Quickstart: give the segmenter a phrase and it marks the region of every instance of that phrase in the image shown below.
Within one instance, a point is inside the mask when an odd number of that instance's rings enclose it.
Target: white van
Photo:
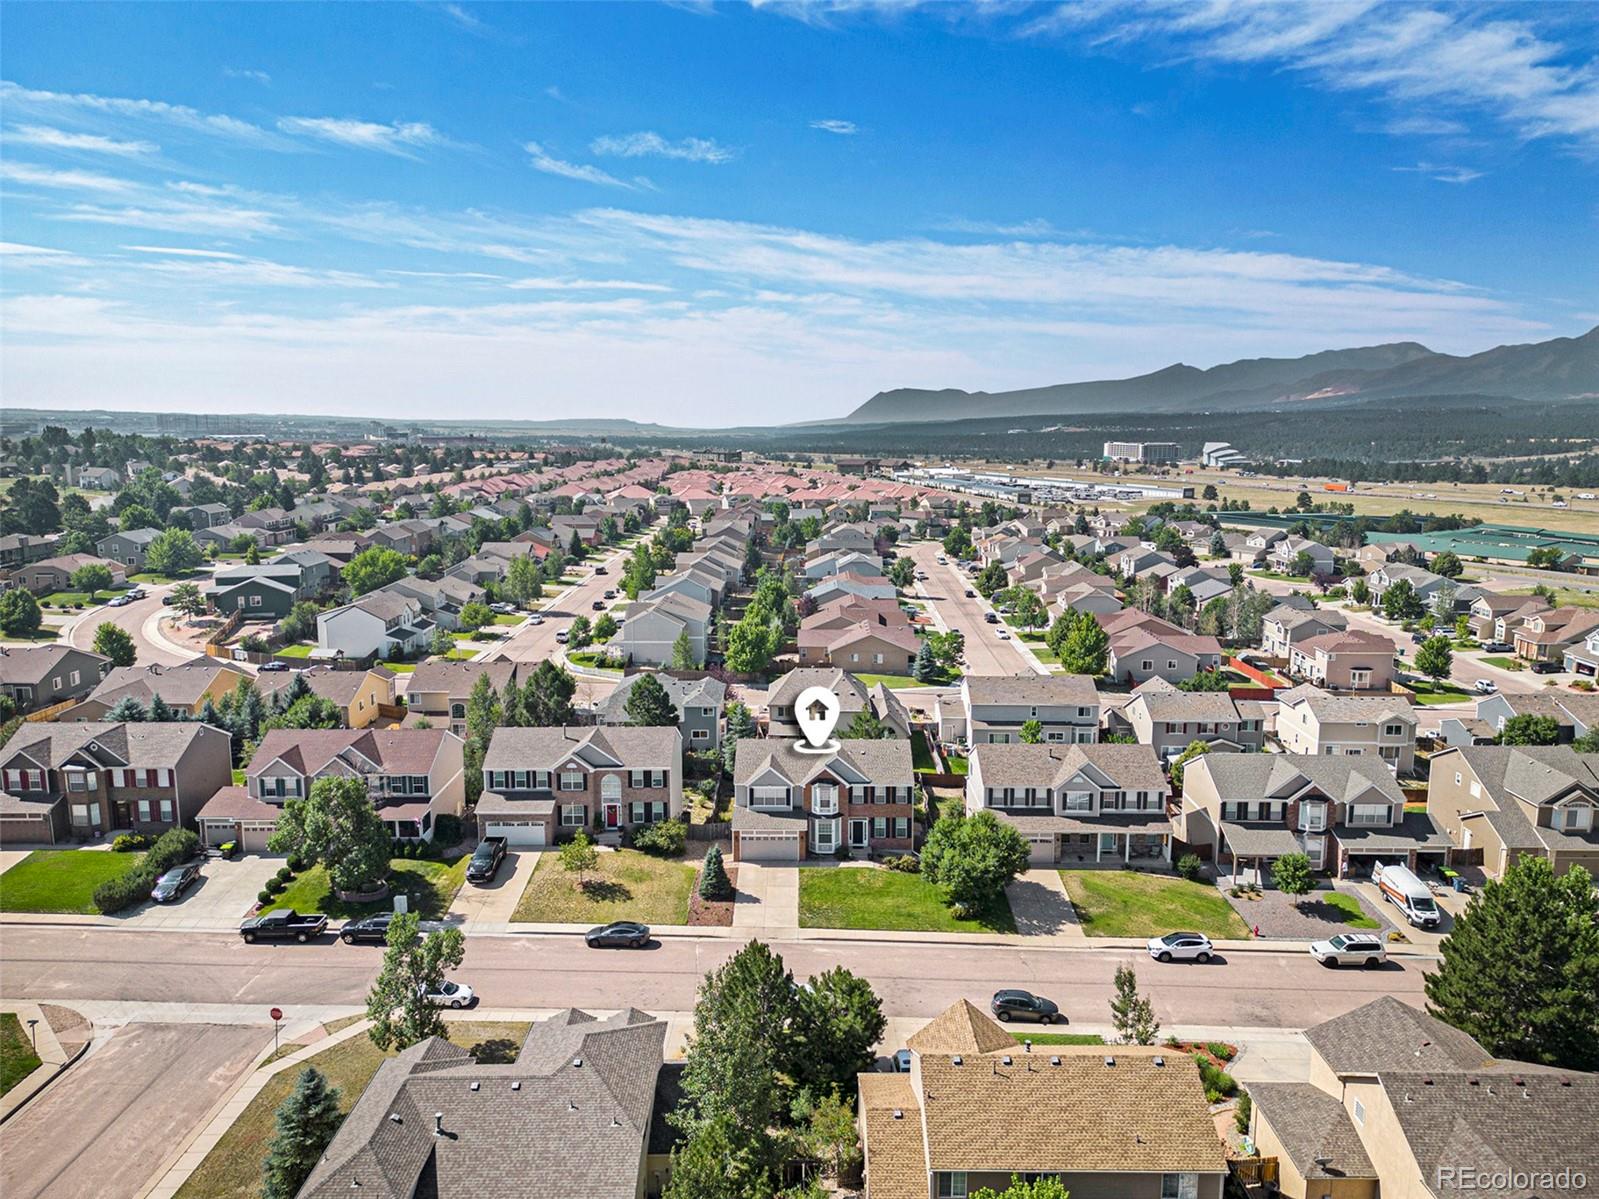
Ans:
[[[1440,924],[1441,914],[1427,886],[1409,868],[1398,864],[1387,866],[1378,863],[1373,866],[1373,878],[1385,898],[1400,909],[1413,926],[1430,928]]]

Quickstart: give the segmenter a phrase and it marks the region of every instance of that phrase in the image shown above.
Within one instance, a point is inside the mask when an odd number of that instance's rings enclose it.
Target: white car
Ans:
[[[1151,938],[1147,943],[1147,948],[1152,958],[1160,962],[1185,961],[1209,962],[1213,956],[1213,946],[1207,935],[1193,932],[1173,932],[1157,938]]]
[[[1309,953],[1321,964],[1335,967],[1351,964],[1374,968],[1379,966],[1386,960],[1386,948],[1379,936],[1364,934],[1338,934],[1328,940],[1312,942],[1308,948]]]
[[[1497,686],[1492,680],[1484,678],[1475,681],[1473,685],[1475,691],[1480,694],[1492,694],[1498,690]]]
[[[528,618],[531,625],[540,625],[544,622],[544,618],[542,615],[534,614]]]
[[[423,991],[427,1000],[437,1006],[445,1006],[455,1009],[467,1007],[473,1002],[474,993],[469,986],[451,981],[444,981],[436,992]]]

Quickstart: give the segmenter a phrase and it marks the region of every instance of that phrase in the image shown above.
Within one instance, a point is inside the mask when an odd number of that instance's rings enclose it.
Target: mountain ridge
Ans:
[[[890,423],[1072,414],[1121,410],[1164,412],[1255,409],[1310,402],[1344,402],[1388,396],[1469,393],[1533,400],[1559,400],[1599,394],[1599,330],[1599,326],[1578,337],[1498,346],[1472,355],[1440,354],[1413,340],[1325,351],[1294,358],[1251,358],[1203,369],[1180,363],[1126,379],[1089,381],[999,392],[906,388],[879,392],[843,418],[842,423]]]

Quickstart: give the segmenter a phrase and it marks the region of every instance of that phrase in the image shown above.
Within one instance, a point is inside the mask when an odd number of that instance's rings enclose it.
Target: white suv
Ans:
[[[1213,955],[1213,945],[1206,935],[1192,932],[1174,932],[1158,938],[1151,938],[1147,943],[1147,948],[1152,958],[1162,962],[1177,960],[1186,960],[1204,963],[1209,962]]]
[[[1386,960],[1386,947],[1379,936],[1363,934],[1338,934],[1328,940],[1313,942],[1308,948],[1311,955],[1320,963],[1335,967],[1352,964],[1373,968],[1380,966]]]

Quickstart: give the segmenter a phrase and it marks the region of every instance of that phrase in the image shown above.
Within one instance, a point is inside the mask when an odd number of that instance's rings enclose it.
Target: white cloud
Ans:
[[[136,191],[137,185],[127,180],[88,171],[74,170],[58,170],[25,163],[6,161],[0,163],[0,177],[12,182],[55,190],[83,191],[118,194]]]
[[[1396,166],[1392,168],[1395,172],[1416,173],[1423,174],[1436,181],[1453,184],[1466,184],[1483,177],[1485,173],[1476,169],[1452,165],[1431,163],[1423,161],[1411,166]]]
[[[448,140],[430,125],[422,122],[397,122],[386,124],[356,119],[324,117],[317,118],[285,117],[278,120],[277,127],[284,132],[304,136],[354,148],[413,158],[417,149],[448,144]]]
[[[96,134],[66,131],[46,126],[20,125],[4,133],[4,141],[8,143],[33,145],[56,150],[72,152],[77,151],[127,157],[147,155],[158,152],[160,148],[156,143],[139,140],[121,140]]]
[[[164,205],[134,204],[116,208],[97,205],[79,204],[52,215],[54,219],[67,222],[107,225],[201,235],[281,235],[286,231],[279,225],[276,214],[260,209],[195,203],[173,203]]]
[[[687,161],[717,164],[729,161],[734,155],[733,151],[709,139],[689,137],[673,142],[654,132],[647,131],[621,135],[609,135],[596,138],[590,145],[590,151],[597,155],[631,158],[648,156]]]
[[[640,183],[623,180],[593,165],[575,163],[552,156],[539,142],[527,141],[523,146],[533,168],[544,173],[579,181],[637,191]]]
[[[673,289],[664,284],[625,280],[601,280],[577,278],[552,278],[530,277],[507,282],[506,287],[513,290],[548,290],[552,291],[599,290],[642,292],[668,292]]]
[[[1194,58],[1245,64],[1277,64],[1301,72],[1327,89],[1369,93],[1406,110],[1427,105],[1431,121],[1445,120],[1440,108],[1487,112],[1526,137],[1562,137],[1599,147],[1599,74],[1591,60],[1579,61],[1584,51],[1545,35],[1534,21],[1539,8],[1430,7],[1422,4],[1378,4],[1371,0],[1259,3],[1254,0],[1211,0],[1207,2],[1103,0],[1093,4],[1065,4],[1027,26],[1028,33],[1082,35],[1101,47],[1152,41]]]
[[[246,80],[265,85],[271,85],[271,75],[265,71],[257,69],[246,68],[224,67],[221,72],[225,77]]]
[[[154,100],[107,97],[89,93],[64,93],[28,88],[11,81],[0,81],[0,106],[16,113],[48,114],[54,117],[73,116],[80,120],[92,118],[118,118],[166,125],[173,128],[276,149],[291,148],[292,143],[269,130],[227,115],[203,113],[193,108]]]
[[[9,269],[31,266],[42,266],[58,268],[65,266],[92,266],[92,261],[68,251],[23,243],[7,242],[0,241],[0,257]]]
[[[203,249],[132,244],[122,246],[123,250],[144,254],[226,260],[242,260],[244,256],[236,253]]]
[[[855,135],[858,131],[858,127],[853,121],[838,119],[820,119],[811,122],[810,128],[838,135]]]
[[[1456,136],[1465,134],[1469,128],[1461,121],[1422,115],[1397,116],[1383,125],[1384,131],[1395,136],[1420,136],[1429,137]]]

